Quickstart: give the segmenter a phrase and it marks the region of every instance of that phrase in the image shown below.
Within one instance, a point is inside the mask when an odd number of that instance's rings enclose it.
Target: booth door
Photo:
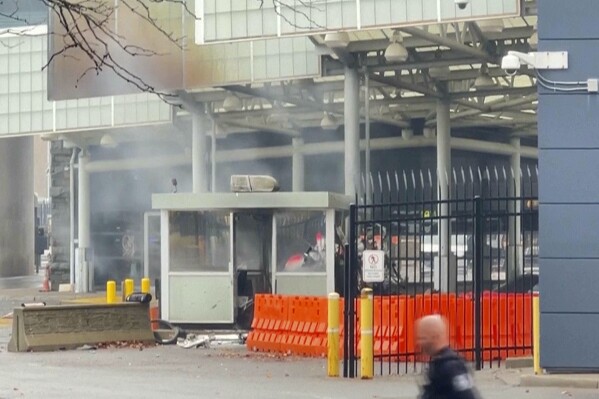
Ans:
[[[237,322],[239,326],[248,328],[252,320],[253,300],[256,293],[272,293],[272,284],[272,213],[250,211],[248,212],[236,212],[234,218],[233,261],[235,276],[235,288],[237,308]]]
[[[163,294],[168,294],[167,310],[168,320],[175,323],[190,324],[231,324],[235,322],[236,297],[232,257],[232,246],[234,231],[231,212],[216,211],[178,212],[170,211],[168,223],[169,227],[169,240],[168,253],[164,255],[168,260],[168,286],[163,288]]]

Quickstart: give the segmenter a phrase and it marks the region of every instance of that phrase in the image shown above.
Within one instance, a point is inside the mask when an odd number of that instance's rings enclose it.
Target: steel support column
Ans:
[[[300,192],[304,191],[305,187],[305,167],[304,156],[300,151],[305,141],[301,138],[293,138],[292,141],[293,152],[292,159],[292,190],[295,192]]]
[[[344,136],[345,156],[344,160],[345,190],[345,194],[350,196],[359,195],[360,167],[360,115],[359,92],[360,88],[359,75],[357,70],[346,66],[345,71],[345,81],[344,94],[345,98],[344,105],[344,112],[345,132]]]
[[[450,198],[451,154],[451,141],[450,100],[444,97],[437,101],[437,153],[438,197],[440,201],[448,201]],[[442,202],[439,206],[439,224],[438,237],[439,243],[438,250],[439,260],[438,258],[439,275],[435,276],[435,280],[440,282],[438,288],[443,292],[449,292],[455,290],[455,284],[457,277],[457,266],[455,261],[451,255],[451,233],[449,216],[450,212],[450,208],[448,202]]]
[[[89,158],[88,151],[82,148],[78,158],[78,249],[77,253],[78,255],[75,279],[76,286],[79,293],[86,293],[93,289],[91,281],[93,280],[93,263],[91,255],[90,234],[91,230],[90,225],[90,186],[89,182],[90,176],[86,168]]]
[[[193,190],[194,193],[203,193],[207,191],[207,166],[206,157],[207,153],[206,138],[206,129],[205,116],[196,111],[192,112],[192,168]]]

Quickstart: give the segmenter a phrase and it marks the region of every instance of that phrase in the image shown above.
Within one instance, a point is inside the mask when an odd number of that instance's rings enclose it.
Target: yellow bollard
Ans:
[[[150,293],[151,291],[151,286],[150,279],[148,278],[143,278],[141,281],[141,292],[145,294]]]
[[[339,294],[335,293],[330,293],[328,297],[328,357],[327,355],[328,373],[329,377],[339,377],[339,350],[340,340],[339,333],[340,335],[339,327],[340,321]]]
[[[124,297],[125,299],[134,292],[134,280],[132,279],[127,279],[125,280],[125,284]]]
[[[533,347],[533,356],[534,374],[542,374],[542,371],[540,363],[540,305],[538,296],[533,296],[533,340],[534,338]]]
[[[361,379],[369,379],[373,378],[374,372],[374,367],[373,348],[374,344],[373,339],[373,291],[369,288],[364,288],[361,292],[360,306],[361,308],[361,342],[360,346],[361,350]]]
[[[116,303],[116,282],[114,281],[107,281],[106,286],[106,303],[109,304]]]

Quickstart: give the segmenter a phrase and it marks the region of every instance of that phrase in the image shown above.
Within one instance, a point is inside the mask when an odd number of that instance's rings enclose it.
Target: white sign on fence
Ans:
[[[362,257],[363,263],[362,267],[363,273],[362,272],[363,281],[367,283],[372,283],[383,282],[385,278],[385,251],[369,250],[364,250]]]

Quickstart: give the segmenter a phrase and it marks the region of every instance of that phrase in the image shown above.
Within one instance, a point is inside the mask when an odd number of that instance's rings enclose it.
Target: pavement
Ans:
[[[10,338],[10,323],[0,323],[0,398],[100,398],[111,397],[134,398],[196,398],[317,399],[339,398],[354,399],[416,399],[421,376],[412,372],[389,376],[378,376],[371,380],[353,380],[326,377],[326,360],[267,355],[248,352],[243,346],[227,345],[208,348],[186,349],[176,346],[154,346],[145,348],[93,349],[44,353],[8,353],[5,348]],[[476,383],[484,399],[551,399],[564,398],[599,399],[599,390],[557,387],[519,387],[521,378],[532,370],[496,368],[475,373]],[[31,299],[58,302],[73,297],[55,293],[41,294],[32,289],[0,290],[0,308]]]

